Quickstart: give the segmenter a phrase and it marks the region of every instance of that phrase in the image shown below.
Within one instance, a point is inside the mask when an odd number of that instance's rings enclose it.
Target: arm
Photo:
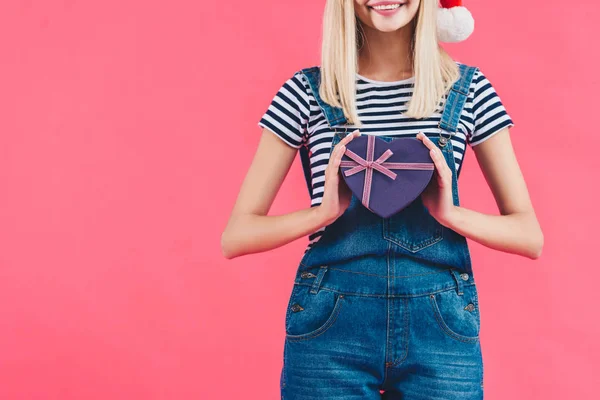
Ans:
[[[322,226],[322,222],[318,217],[316,207],[300,210],[283,215],[266,216],[279,189],[292,164],[297,152],[295,148],[288,146],[264,127],[255,155],[244,180],[229,219],[221,237],[222,254],[229,259],[246,254],[264,251],[281,246],[301,237]]]
[[[244,180],[227,224],[221,236],[222,255],[229,259],[247,254],[261,252],[282,246],[333,222],[349,205],[351,192],[345,187],[339,188],[339,165],[344,149],[343,145],[355,136],[349,135],[335,147],[327,167],[323,199],[321,205],[299,210],[282,215],[268,216],[267,214],[278,191],[294,160],[297,149],[289,146],[264,127],[256,153]]]
[[[501,215],[489,215],[461,207],[452,207],[443,224],[461,234],[488,247],[505,252],[517,254],[533,259],[539,258],[542,251],[544,239],[542,231],[534,211],[525,182],[514,152],[508,128],[504,128],[492,137],[477,145],[472,147],[479,165],[492,192]]]

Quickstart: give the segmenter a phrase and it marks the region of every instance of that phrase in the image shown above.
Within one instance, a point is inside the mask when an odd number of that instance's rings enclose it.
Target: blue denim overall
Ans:
[[[483,398],[483,362],[479,338],[480,320],[477,292],[466,238],[436,221],[425,208],[420,197],[400,212],[388,218],[381,218],[364,207],[353,194],[349,207],[339,218],[325,228],[322,236],[304,255],[300,261],[286,312],[285,325],[284,363],[280,381],[282,400],[334,399],[473,400]],[[461,77],[447,94],[438,134],[430,138],[441,150],[452,172],[452,188],[454,204],[459,205],[456,168],[450,136],[456,132],[461,112],[465,104],[475,69],[460,63]],[[342,110],[323,102],[319,95],[319,67],[302,69],[317,101],[335,135],[329,152],[349,130],[343,126],[347,121]],[[307,156],[303,153],[302,160],[305,172],[310,170]],[[378,136],[381,140],[392,141],[394,136]],[[310,174],[305,174],[310,191]]]

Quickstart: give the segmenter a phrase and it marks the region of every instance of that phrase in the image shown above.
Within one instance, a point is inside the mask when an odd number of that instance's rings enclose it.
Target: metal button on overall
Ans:
[[[293,310],[291,311],[297,312],[303,310],[304,310],[304,308],[298,304],[296,303],[297,304],[293,304],[291,308]]]
[[[466,273],[461,273],[460,276],[464,281],[465,279],[465,281],[469,279],[469,275]]]

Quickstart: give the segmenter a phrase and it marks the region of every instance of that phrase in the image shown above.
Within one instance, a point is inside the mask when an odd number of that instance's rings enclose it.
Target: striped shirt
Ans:
[[[302,146],[308,146],[312,181],[311,207],[321,204],[324,185],[324,172],[327,165],[334,132],[328,125],[325,116],[314,98],[310,87],[303,74],[299,71],[283,83],[273,98],[268,108],[258,123],[260,127],[267,128],[287,144],[298,149]],[[405,137],[414,137],[420,131],[430,136],[439,136],[438,124],[441,118],[441,112],[436,112],[428,118],[418,120],[402,115],[407,109],[406,105],[411,96],[414,85],[414,77],[398,81],[376,81],[357,74],[357,102],[358,114],[363,125],[360,129],[363,134]],[[452,138],[457,177],[460,173],[467,145],[475,146],[485,141],[505,127],[510,127],[514,125],[494,88],[481,71],[477,70],[473,78],[468,97],[459,122],[458,131]],[[321,238],[325,226],[310,234],[306,251]],[[348,125],[348,133],[357,127]]]

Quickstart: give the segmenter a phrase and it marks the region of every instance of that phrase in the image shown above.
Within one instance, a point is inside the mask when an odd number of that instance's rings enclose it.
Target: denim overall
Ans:
[[[479,338],[480,320],[477,292],[466,238],[436,221],[425,208],[420,197],[400,212],[388,218],[379,217],[365,207],[353,194],[349,207],[339,218],[326,227],[320,239],[305,253],[300,261],[286,312],[285,327],[284,362],[280,382],[282,400],[334,399],[473,400],[483,398],[483,362]],[[439,132],[430,138],[441,150],[452,172],[452,189],[454,205],[459,205],[456,168],[450,136],[457,131],[460,115],[466,101],[475,69],[459,63],[461,76],[446,96]],[[335,131],[330,151],[349,130],[343,126],[347,121],[341,109],[325,103],[319,96],[319,66],[302,69],[331,129]],[[309,191],[311,187],[307,154],[303,153],[302,160]],[[394,136],[378,136],[381,140],[392,141]]]

